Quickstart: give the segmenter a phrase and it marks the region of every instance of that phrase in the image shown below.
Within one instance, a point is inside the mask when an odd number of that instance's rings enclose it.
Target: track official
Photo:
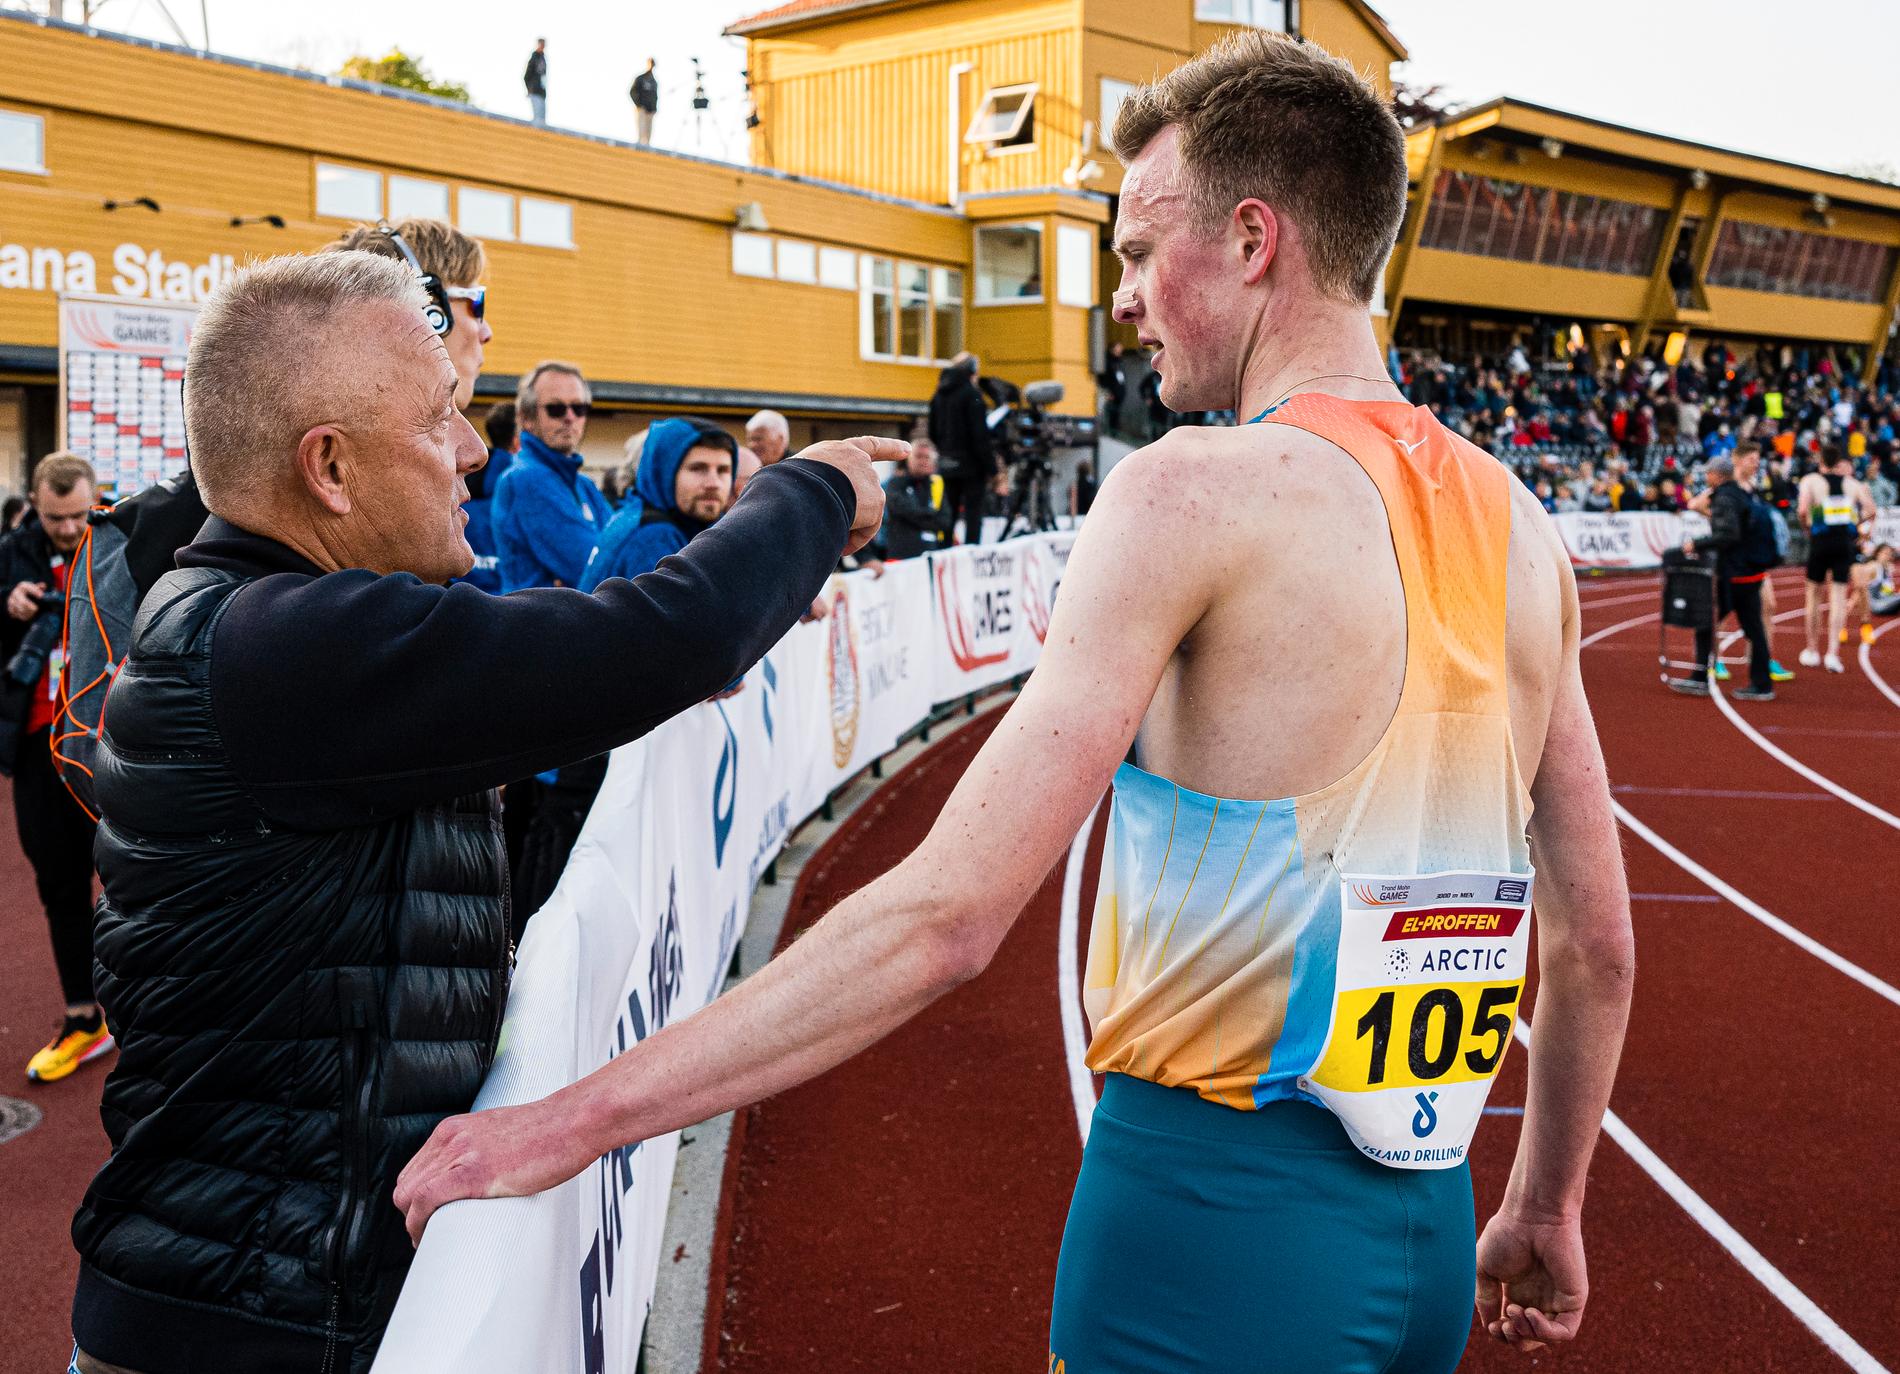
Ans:
[[[472,567],[461,508],[486,449],[454,404],[458,378],[409,267],[365,252],[270,260],[231,279],[203,309],[188,358],[185,400],[193,463],[211,520],[149,594],[113,695],[97,773],[103,894],[96,913],[96,989],[122,1048],[101,1108],[114,1153],[92,1181],[72,1227],[81,1262],[73,1319],[77,1368],[155,1374],[368,1370],[412,1255],[390,1192],[398,1170],[444,1116],[468,1109],[494,1054],[512,962],[497,785],[633,740],[746,671],[808,608],[841,554],[877,530],[882,507],[870,458],[890,455],[877,440],[821,445],[760,475],[729,517],[648,577],[499,597],[449,582]]]

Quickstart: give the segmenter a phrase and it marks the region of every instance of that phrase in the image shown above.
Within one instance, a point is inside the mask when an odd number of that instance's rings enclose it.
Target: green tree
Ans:
[[[414,91],[462,103],[468,103],[470,99],[468,88],[464,84],[432,78],[418,60],[396,48],[378,60],[359,55],[349,58],[337,72],[338,76]]]

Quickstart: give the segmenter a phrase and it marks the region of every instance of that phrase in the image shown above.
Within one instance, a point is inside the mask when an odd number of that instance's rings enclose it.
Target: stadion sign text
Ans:
[[[130,242],[117,244],[110,257],[110,275],[102,278],[102,267],[91,252],[0,242],[0,289],[79,294],[115,294],[127,298],[201,303],[238,269],[235,255],[216,253],[198,262],[174,261],[157,249]]]

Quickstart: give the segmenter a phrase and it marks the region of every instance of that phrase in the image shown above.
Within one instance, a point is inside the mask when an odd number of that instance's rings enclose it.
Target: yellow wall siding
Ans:
[[[934,369],[859,357],[859,292],[736,276],[731,270],[731,226],[736,206],[758,200],[774,233],[968,270],[969,226],[958,217],[721,165],[614,146],[423,105],[22,24],[0,23],[0,105],[45,114],[48,176],[0,174],[0,240],[91,253],[101,293],[112,294],[114,249],[129,242],[195,266],[220,253],[237,257],[309,250],[335,238],[349,222],[315,216],[314,162],[321,159],[563,200],[572,205],[576,251],[490,241],[490,373],[516,373],[549,355],[575,360],[596,380],[923,402],[932,390]],[[0,290],[0,341],[46,347],[57,342],[52,291]],[[282,213],[289,227],[229,227],[232,214]],[[105,212],[102,201],[150,194],[164,209]]]
[[[1390,67],[1396,56],[1385,40],[1353,7],[1343,4],[1310,3],[1301,6],[1300,25],[1303,37],[1345,60],[1374,86],[1382,97],[1389,99],[1391,94]]]
[[[1473,175],[1642,204],[1666,210],[1674,206],[1680,179],[1569,154],[1552,159],[1536,147],[1507,148],[1499,143],[1483,144],[1484,154],[1479,156],[1481,140],[1461,139],[1448,142],[1442,154],[1441,168]]]
[[[881,15],[752,41],[750,61],[763,124],[753,138],[754,159],[784,169],[925,201],[948,201],[951,128],[949,68],[965,61],[974,69],[960,76],[956,118],[962,193],[1057,185],[1081,137],[1076,75],[1080,49],[1075,0],[1016,6],[1001,0],[964,0],[923,10]],[[1037,82],[1035,146],[993,153],[960,141],[988,88]]]
[[[1697,333],[1866,342],[1885,318],[1886,308],[1881,304],[1846,303],[1754,291],[1710,286],[1706,290],[1713,321]]]
[[[1646,276],[1629,277],[1422,248],[1413,254],[1406,272],[1406,300],[1415,302],[1432,301],[1560,315],[1596,320],[1635,320],[1639,315],[1650,284]]]

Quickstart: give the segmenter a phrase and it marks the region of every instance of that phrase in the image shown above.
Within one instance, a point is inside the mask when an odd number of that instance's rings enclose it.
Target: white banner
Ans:
[[[527,924],[494,1065],[474,1105],[477,1109],[526,1103],[569,1084],[716,995],[744,927],[752,890],[796,823],[927,716],[931,705],[1032,668],[1074,535],[1064,532],[889,564],[881,578],[858,572],[833,581],[828,619],[796,627],[729,697],[694,708],[616,753],[554,896]],[[373,1367],[384,1374],[514,1374],[526,1370],[600,1374],[633,1369],[657,1272],[678,1137],[672,1134],[606,1155],[576,1179],[536,1197],[451,1205],[432,1218]],[[944,606],[961,613],[955,641],[943,634]],[[980,662],[966,674],[951,651],[953,642]]]
[[[1706,519],[1693,513],[1641,512],[1596,513],[1567,512],[1552,517],[1576,568],[1643,569],[1660,567],[1665,551],[1679,547],[1686,538],[1702,537],[1709,531]]]
[[[1884,543],[1893,545],[1900,550],[1900,507],[1882,507],[1877,510],[1872,539],[1875,546]]]
[[[63,294],[59,297],[60,427],[60,445],[93,463],[104,495],[118,499],[184,471],[186,462],[182,375],[199,306],[193,303],[138,301],[87,295]]]

